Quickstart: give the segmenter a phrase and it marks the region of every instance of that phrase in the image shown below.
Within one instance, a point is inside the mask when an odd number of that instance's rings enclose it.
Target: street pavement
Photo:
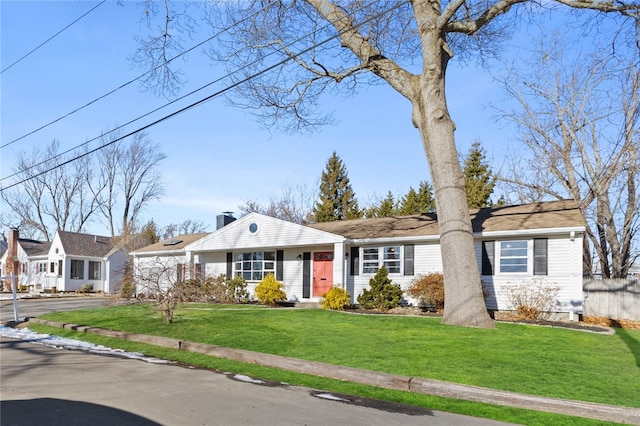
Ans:
[[[17,299],[17,312],[19,318],[32,317],[36,317],[46,313],[103,306],[106,306],[109,300],[107,296],[79,296],[73,295],[62,297],[23,298]],[[10,293],[3,293],[0,297],[0,322],[14,321],[14,310],[13,301]]]
[[[53,348],[19,340],[0,338],[0,426],[71,425],[113,426],[140,425],[330,425],[341,424],[370,426],[383,425],[457,425],[461,426],[500,425],[504,423],[483,419],[434,411],[422,408],[340,395],[321,395],[326,393],[282,384],[259,384],[233,375],[175,365],[149,363],[141,361]]]

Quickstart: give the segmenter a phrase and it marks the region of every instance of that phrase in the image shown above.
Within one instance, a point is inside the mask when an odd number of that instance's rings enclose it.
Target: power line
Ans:
[[[150,123],[115,139],[54,166],[5,187],[0,188],[0,192],[21,184],[59,168],[79,159],[87,156],[118,142],[185,112],[198,106],[235,88],[274,69],[291,61],[296,57],[300,56],[326,44],[332,40],[351,30],[352,29],[346,29],[310,46],[278,62],[267,67],[201,99]],[[379,12],[365,20],[356,26],[356,28],[373,20],[408,3],[409,0],[405,0],[397,3],[387,10]],[[303,39],[300,38],[289,45],[292,45]],[[228,74],[217,81],[227,77],[232,74]],[[202,87],[206,87],[214,83],[212,82]],[[240,69],[245,69],[248,65]]]
[[[100,96],[73,110],[27,133],[0,146],[0,149],[7,147],[40,131],[76,113],[109,96],[162,67],[166,66],[173,61],[203,45],[250,18],[256,15],[274,3],[272,2],[267,4],[261,9],[257,10],[254,14],[248,16],[242,20],[236,22],[232,25],[221,30],[207,39],[176,55],[165,62],[124,83]]]
[[[103,0],[91,9],[69,24],[63,28],[33,49],[7,67],[3,69],[0,73],[1,74],[14,66],[43,46],[54,38],[79,21],[93,11],[107,1]]]

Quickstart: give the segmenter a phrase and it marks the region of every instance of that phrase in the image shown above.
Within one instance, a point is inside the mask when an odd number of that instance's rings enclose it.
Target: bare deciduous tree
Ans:
[[[160,151],[158,144],[152,142],[144,132],[139,132],[127,140],[113,144],[100,151],[100,168],[99,187],[106,188],[102,191],[100,209],[106,221],[112,236],[121,233],[126,234],[133,231],[144,207],[151,201],[159,198],[164,192],[161,176],[158,170],[158,165],[167,156]],[[121,137],[117,132],[112,132],[102,139],[104,144]]]
[[[184,274],[187,269],[187,265],[178,259],[172,258],[167,258],[160,260],[149,259],[134,263],[133,274],[133,279],[136,285],[136,293],[152,299],[165,320],[169,323],[173,322],[173,317],[182,297],[182,285],[185,278]]]
[[[454,53],[484,55],[497,48],[496,38],[522,17],[519,13],[530,3],[532,13],[542,6],[527,0],[454,1],[410,0],[347,1],[309,0],[287,2],[250,1],[217,3],[210,17],[216,28],[227,28],[228,32],[212,56],[233,68],[244,70],[235,76],[239,92],[247,101],[238,104],[259,112],[267,125],[281,124],[285,130],[296,131],[308,129],[326,122],[326,116],[316,114],[318,96],[340,90],[351,92],[360,84],[386,83],[412,104],[412,123],[419,130],[431,173],[436,198],[447,302],[442,322],[467,326],[494,327],[484,303],[462,173],[454,140],[455,125],[449,114],[446,98],[445,79],[448,64]],[[559,0],[544,6],[563,5],[573,8],[638,16],[640,6],[633,2]],[[167,16],[166,23],[171,26],[171,17]],[[164,35],[172,34],[169,28]]]
[[[634,250],[634,241],[640,228],[640,156],[640,71],[636,57],[623,62],[614,57],[596,54],[588,58],[584,55],[567,64],[559,50],[547,48],[539,52],[527,72],[515,71],[503,81],[505,89],[517,101],[518,107],[511,111],[504,111],[505,116],[519,127],[522,141],[532,153],[528,159],[514,163],[511,173],[501,178],[517,190],[526,201],[535,201],[545,197],[576,199],[585,220],[587,237],[594,252],[603,278],[626,278],[630,267],[638,256]],[[585,258],[588,262],[590,258],[589,245],[585,245]],[[595,272],[589,268],[586,273]]]
[[[29,153],[23,152],[19,154],[14,172],[17,178],[25,181],[22,186],[1,192],[2,199],[12,211],[14,217],[9,220],[16,220],[24,232],[50,241],[57,229],[81,233],[98,208],[98,202],[92,195],[89,189],[89,183],[92,177],[88,158],[83,157],[69,166],[62,166],[64,156],[60,155],[60,143],[55,140],[43,150],[35,148]],[[77,156],[80,152],[76,152],[72,155]]]
[[[280,197],[271,197],[269,204],[265,207],[256,200],[247,200],[243,205],[239,206],[242,216],[252,212],[256,212],[281,219],[300,224],[304,224],[313,222],[313,208],[317,199],[317,191],[311,190],[305,185],[300,185],[294,186],[286,184],[282,186]]]

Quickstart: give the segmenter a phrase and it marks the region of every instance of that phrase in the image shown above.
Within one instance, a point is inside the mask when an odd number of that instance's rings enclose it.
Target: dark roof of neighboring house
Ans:
[[[43,254],[47,254],[51,245],[51,242],[46,242],[29,239],[25,239],[19,238],[18,243],[22,248],[28,256],[31,256]]]
[[[132,253],[172,251],[177,251],[183,249],[187,245],[196,241],[210,234],[208,233],[199,233],[195,234],[188,234],[180,235],[160,241],[137,250]]]
[[[60,239],[65,252],[67,255],[71,255],[104,258],[114,247],[114,238],[90,234],[86,234],[63,231],[58,231],[58,235]]]
[[[574,200],[561,200],[556,201],[478,209],[470,210],[473,232],[484,232],[584,226],[584,220]],[[428,236],[437,236],[439,232],[436,214],[421,214],[423,215],[397,216],[379,218],[346,220],[318,223],[307,225],[312,228],[343,236],[350,239]]]

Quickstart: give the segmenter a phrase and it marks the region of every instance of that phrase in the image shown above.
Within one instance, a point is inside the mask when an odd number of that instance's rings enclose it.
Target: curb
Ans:
[[[416,377],[404,376],[287,357],[182,340],[91,327],[28,317],[28,321],[55,327],[142,343],[270,367],[377,387],[455,399],[531,410],[612,422],[640,425],[640,409],[635,408],[530,395]]]

